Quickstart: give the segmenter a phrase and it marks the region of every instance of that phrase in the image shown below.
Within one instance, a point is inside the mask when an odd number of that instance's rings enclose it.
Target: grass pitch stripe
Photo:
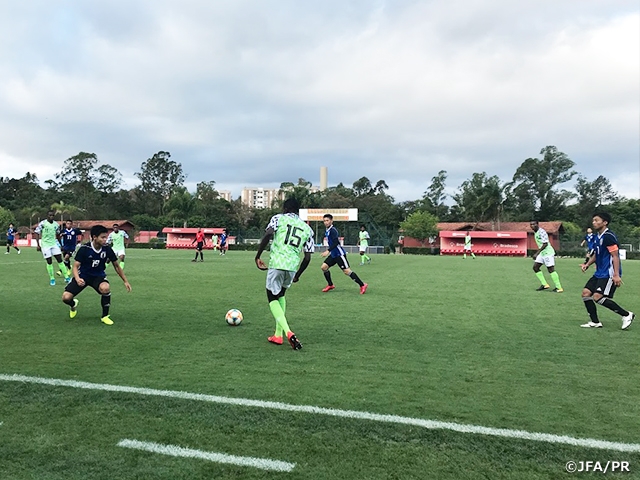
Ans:
[[[258,469],[282,472],[290,472],[295,468],[295,463],[251,457],[245,457],[218,453],[208,452],[171,445],[166,445],[149,442],[144,442],[136,440],[123,439],[116,445],[120,447],[146,451],[154,453],[177,457],[181,457],[208,460],[213,462],[258,468]]]
[[[334,409],[312,406],[294,405],[277,402],[255,400],[176,391],[92,383],[78,381],[25,376],[16,374],[10,375],[0,373],[0,381],[18,382],[49,385],[91,390],[130,393],[141,395],[174,398],[239,406],[253,407],[347,418],[397,424],[410,425],[430,429],[446,430],[458,432],[559,444],[623,452],[640,452],[640,444],[616,442],[585,438],[577,438],[568,436],[480,426],[460,424],[456,423],[366,412]]]

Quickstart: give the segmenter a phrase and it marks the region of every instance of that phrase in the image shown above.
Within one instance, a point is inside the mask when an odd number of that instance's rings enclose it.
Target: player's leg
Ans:
[[[596,305],[594,298],[594,293],[597,288],[597,280],[595,277],[591,277],[583,289],[582,294],[582,299],[590,318],[590,322],[580,325],[584,328],[601,328],[602,325],[598,317]],[[599,294],[597,294],[599,299]]]
[[[616,288],[615,284],[613,283],[613,279],[609,278],[610,279],[601,279],[599,286],[602,291],[602,296],[594,301],[607,308],[622,317],[622,329],[626,330],[631,324],[635,317],[634,313],[626,310],[620,306],[612,299],[614,295]]]
[[[365,253],[363,249],[361,249],[359,250],[360,260],[360,264],[361,266],[364,265],[365,259]]]
[[[7,240],[6,247],[6,253],[4,254],[10,254],[10,252],[11,242]]]
[[[327,282],[327,286],[321,291],[327,292],[335,288],[335,287],[332,281],[331,274],[329,270],[331,266],[332,266],[336,263],[334,258],[328,255],[325,259],[322,265],[321,264],[321,269]]]
[[[52,262],[52,256],[51,249],[42,247],[42,253],[46,263],[47,272],[48,272],[50,280],[50,285],[55,287],[55,279],[54,268]]]
[[[71,257],[71,252],[65,250],[64,252],[63,250],[63,259],[65,267],[70,271],[71,269],[70,259]]]
[[[74,319],[77,313],[78,300],[74,298],[86,287],[84,286],[79,286],[74,278],[66,287],[61,300],[70,307],[69,317]]]
[[[471,248],[469,251],[470,255],[471,253],[472,259],[473,259],[477,258],[476,257]]]
[[[203,262],[203,247],[201,247],[199,252],[200,256],[200,261]]]
[[[541,267],[544,263],[543,257],[540,255],[538,255],[535,260],[533,266],[533,270],[541,285],[537,290],[540,291],[549,289],[550,287],[546,281],[545,277],[541,270]]]
[[[195,258],[191,261],[193,262],[197,262],[198,256],[198,247],[196,246],[195,254]]]
[[[125,267],[125,254],[123,251],[119,256],[119,264],[121,267],[123,271]]]
[[[363,294],[365,293],[368,286],[368,284],[364,283],[355,272],[351,270],[347,259],[345,254],[337,259],[339,267],[341,268],[344,274],[348,276],[358,284],[360,288],[360,293]]]
[[[546,256],[545,259],[545,264],[552,280],[553,280],[555,287],[553,291],[558,293],[562,293],[563,289],[561,285],[558,273],[555,270],[555,261],[554,256]]]
[[[291,285],[294,276],[294,272],[288,272],[283,270],[269,269],[267,275],[267,296],[269,303],[270,310],[276,322],[276,330],[274,336],[268,339],[271,343],[281,344],[283,334],[285,334],[289,342],[294,350],[302,349],[302,345],[289,327],[286,317],[286,300],[284,300],[286,291]]]
[[[61,274],[65,279],[66,282],[69,283],[71,279],[70,278],[70,271],[66,266],[63,260],[60,250],[59,251],[59,248],[57,253],[54,252],[54,257],[57,261],[59,270]]]
[[[99,282],[97,290],[101,297],[102,315],[101,322],[107,325],[111,325],[114,323],[110,318],[109,312],[111,304],[111,297],[110,286],[109,282],[105,279],[98,279]]]

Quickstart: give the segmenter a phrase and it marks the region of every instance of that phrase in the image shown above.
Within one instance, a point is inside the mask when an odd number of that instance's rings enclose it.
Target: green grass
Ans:
[[[50,288],[41,254],[27,248],[22,255],[0,256],[0,373],[36,376],[201,393],[361,411],[640,444],[640,323],[621,332],[619,316],[598,307],[605,329],[587,330],[578,327],[588,319],[579,294],[588,277],[580,272],[577,259],[559,259],[557,267],[566,293],[537,292],[530,259],[374,256],[372,265],[354,268],[371,287],[361,296],[355,283],[332,268],[336,290],[322,295],[323,279],[317,254],[302,279],[287,293],[289,323],[305,346],[301,352],[266,342],[274,327],[264,292],[265,273],[255,269],[252,252],[230,252],[224,259],[207,251],[204,263],[191,264],[192,252],[130,250],[125,267],[134,291],[128,295],[118,277],[111,272],[113,327],[100,324],[100,299],[91,289],[81,293],[78,317],[70,321],[67,307],[60,302],[62,283]],[[207,479],[211,478],[398,479],[550,479],[570,477],[563,469],[568,460],[630,460],[632,472],[618,478],[640,478],[640,455],[330,417],[172,399],[0,381],[0,479]],[[124,438],[297,463],[292,473],[277,473],[122,449],[115,445]],[[614,297],[622,306],[640,312],[640,262],[624,262],[624,285]],[[242,310],[245,320],[240,327],[227,327],[223,316],[230,307]]]

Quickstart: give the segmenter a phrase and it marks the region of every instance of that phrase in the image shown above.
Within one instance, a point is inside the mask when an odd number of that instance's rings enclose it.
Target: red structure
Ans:
[[[191,249],[195,247],[194,242],[198,228],[179,228],[167,227],[162,230],[162,232],[167,234],[166,249]],[[224,228],[202,228],[202,230],[205,234],[206,243],[205,244],[205,249],[214,249],[210,239],[214,235],[218,235],[218,237],[224,232]],[[229,236],[226,244],[235,244],[235,237]]]
[[[471,231],[470,234],[472,241],[472,250],[474,254],[488,255],[527,256],[527,233],[523,232],[489,231]],[[464,253],[464,242],[467,231],[439,231],[440,247],[440,255],[450,254],[457,255]]]

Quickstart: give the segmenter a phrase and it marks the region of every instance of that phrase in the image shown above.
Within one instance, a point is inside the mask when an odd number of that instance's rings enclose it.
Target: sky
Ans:
[[[328,166],[329,185],[350,185],[364,175],[374,183],[384,178],[397,202],[420,198],[440,169],[448,171],[447,192],[451,194],[475,172],[486,172],[508,181],[525,158],[538,157],[543,146],[554,145],[576,163],[575,169],[590,180],[604,174],[622,196],[640,198],[640,7],[637,0],[465,0],[323,1],[111,0],[107,2],[32,0],[0,3],[0,177],[21,177],[29,170],[43,182],[60,171],[64,160],[82,151],[96,153],[100,161],[120,169],[127,187],[135,187],[140,164],[160,150],[169,152],[182,165],[191,191],[199,181],[215,181],[218,190],[230,190],[236,198],[244,186],[278,187],[282,182],[304,178],[318,185],[320,166]]]

